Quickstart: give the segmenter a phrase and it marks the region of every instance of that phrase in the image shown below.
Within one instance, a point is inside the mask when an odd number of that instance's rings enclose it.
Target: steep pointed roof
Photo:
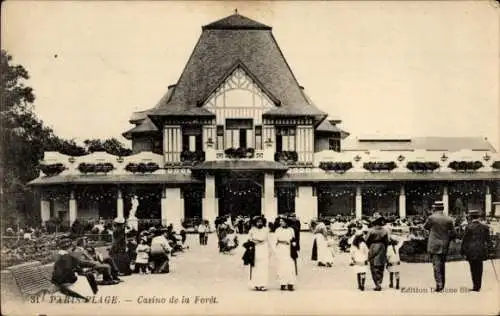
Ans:
[[[276,101],[277,109],[268,114],[283,115],[307,115],[311,116],[324,115],[318,108],[309,102],[303,93],[295,77],[283,55],[269,27],[238,14],[234,14],[228,17],[204,26],[203,31],[171,95],[167,98],[162,99],[155,110],[148,115],[154,120],[162,116],[173,115],[213,115],[211,112],[200,106],[209,93],[215,90],[231,69],[239,62],[244,65],[248,70],[273,97]]]
[[[147,116],[142,122],[133,128],[127,131],[122,134],[126,139],[131,139],[132,135],[135,134],[147,133],[156,132],[158,131],[158,129],[154,123]]]
[[[340,132],[341,130],[336,126],[332,124],[326,119],[325,119],[316,127],[316,131],[323,132],[331,133]]]
[[[318,132],[327,133],[340,133],[341,140],[342,139],[344,139],[350,135],[351,134],[339,128],[336,124],[332,124],[330,120],[325,118],[316,128],[317,133]]]
[[[244,29],[265,30],[271,30],[272,28],[268,26],[254,20],[248,18],[237,13],[232,15],[221,19],[211,23],[202,27],[202,30],[215,29]]]

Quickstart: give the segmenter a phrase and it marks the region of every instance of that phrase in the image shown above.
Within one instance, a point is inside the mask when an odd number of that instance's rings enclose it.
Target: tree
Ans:
[[[24,85],[24,81],[30,78],[24,66],[12,64],[12,58],[6,51],[2,50],[0,64],[1,68],[0,93],[1,104],[0,109],[0,132],[1,138],[0,169],[2,173],[2,178],[0,186],[0,195],[2,224],[11,224],[21,218],[27,218],[33,205],[34,198],[33,192],[24,184],[38,175],[38,162],[43,156],[43,149],[45,144],[54,138],[53,130],[44,126],[42,121],[37,118],[33,111],[33,104],[35,97],[32,88]]]
[[[1,145],[0,150],[0,199],[2,226],[21,223],[25,220],[33,224],[39,223],[39,214],[36,193],[25,184],[39,175],[39,162],[43,159],[44,151],[57,151],[70,156],[80,156],[96,151],[103,150],[111,154],[121,156],[131,155],[132,151],[124,146],[115,138],[107,139],[103,141],[96,139],[84,141],[86,148],[80,146],[73,140],[66,140],[57,136],[51,128],[44,125],[43,121],[38,118],[34,111],[35,94],[32,88],[25,85],[25,81],[29,79],[28,71],[21,65],[14,65],[12,57],[5,51],[1,50],[0,125]]]
[[[91,153],[94,152],[104,151],[112,155],[121,156],[128,156],[132,154],[132,150],[124,147],[124,146],[120,141],[115,138],[111,138],[103,141],[98,139],[88,139],[84,141],[86,148],[87,152]]]

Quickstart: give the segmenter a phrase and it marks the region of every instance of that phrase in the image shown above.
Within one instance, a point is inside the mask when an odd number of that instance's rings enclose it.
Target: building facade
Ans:
[[[298,82],[273,36],[272,28],[237,13],[202,27],[202,33],[177,83],[170,86],[156,106],[144,111],[133,113],[130,122],[136,126],[122,134],[131,141],[134,155],[119,157],[100,152],[78,157],[65,156],[57,152],[46,152],[39,177],[29,184],[41,191],[41,221],[57,217],[73,222],[77,218],[127,218],[133,195],[140,199],[136,216],[140,219],[155,219],[176,225],[187,219],[197,217],[213,222],[218,215],[263,215],[271,220],[281,213],[294,213],[305,223],[319,216],[349,215],[359,217],[377,211],[402,217],[423,214],[435,199],[444,200],[446,212],[457,214],[469,208],[479,208],[491,215],[500,213],[494,209],[500,200],[500,157],[486,139],[465,138],[353,139],[339,127],[341,120],[331,119],[312,102]]]

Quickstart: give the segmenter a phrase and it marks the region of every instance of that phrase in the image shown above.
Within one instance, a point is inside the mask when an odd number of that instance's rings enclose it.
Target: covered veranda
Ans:
[[[138,202],[135,216],[140,220],[166,225],[171,223],[175,225],[180,225],[186,216],[184,195],[188,196],[191,203],[193,188],[203,188],[203,182],[193,178],[189,175],[179,174],[137,174],[130,175],[60,175],[35,179],[29,184],[40,192],[41,198],[40,212],[42,223],[46,222],[52,218],[57,218],[71,225],[76,219],[89,220],[111,220],[115,218],[128,218],[132,205],[132,198],[136,198]]]

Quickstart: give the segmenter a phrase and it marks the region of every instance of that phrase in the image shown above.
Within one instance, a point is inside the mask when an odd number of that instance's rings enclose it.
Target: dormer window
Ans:
[[[334,138],[330,138],[329,141],[329,150],[336,151],[336,152],[340,152],[341,150],[341,144],[339,139]]]
[[[198,126],[194,126],[192,127],[185,127],[183,128],[182,137],[182,150],[184,151],[188,151],[193,152],[198,150],[202,150],[203,146],[202,145],[202,137],[201,128]]]
[[[295,151],[296,149],[296,132],[295,127],[291,126],[283,126],[281,127],[277,127],[276,130],[276,150],[277,152],[288,151]]]
[[[260,126],[255,126],[255,149],[263,149],[262,140],[262,126],[258,125]]]
[[[216,148],[219,150],[224,150],[224,126],[222,125],[218,125],[217,128],[216,132],[217,136],[217,143]]]

